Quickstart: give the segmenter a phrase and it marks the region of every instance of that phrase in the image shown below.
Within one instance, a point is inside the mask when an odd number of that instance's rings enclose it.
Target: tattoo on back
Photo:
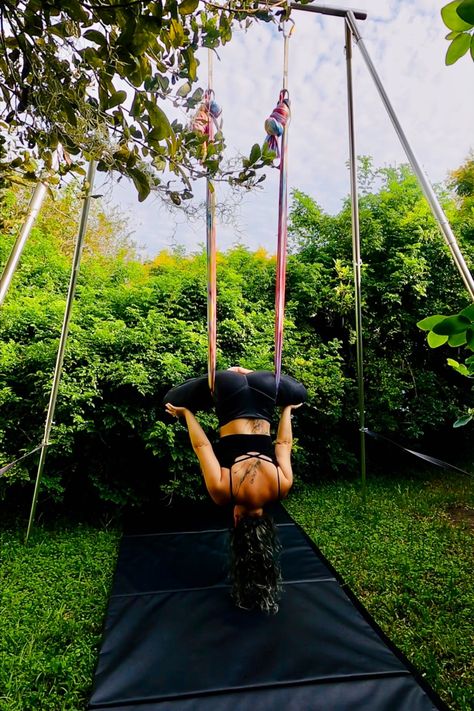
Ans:
[[[256,475],[261,463],[259,459],[257,459],[250,463],[246,465],[244,473],[240,477],[235,495],[238,495],[239,491],[246,480],[249,479],[251,485],[254,483]],[[236,470],[236,474],[238,477],[240,473],[238,469]]]

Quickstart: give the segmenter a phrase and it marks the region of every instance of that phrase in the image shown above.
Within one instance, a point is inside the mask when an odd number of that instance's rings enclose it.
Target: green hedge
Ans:
[[[111,248],[114,221],[105,232],[103,220],[93,219],[90,238],[93,247],[86,251],[78,285],[53,434],[44,480],[44,492],[57,499],[68,493],[72,500],[92,501],[91,495],[119,504],[175,494],[193,498],[205,495],[184,428],[166,418],[160,403],[168,387],[205,371],[207,359],[205,254],[162,253],[149,264],[134,260],[118,230],[115,250]],[[430,351],[415,324],[427,314],[458,309],[466,302],[460,282],[413,177],[404,169],[379,172],[379,185],[370,187],[361,200],[368,427],[412,440],[428,435],[451,442],[451,424],[471,397],[469,383],[446,366],[446,355]],[[306,384],[310,400],[295,420],[295,467],[298,477],[315,478],[329,471],[343,473],[355,471],[358,434],[349,204],[336,216],[325,215],[311,198],[295,192],[290,227],[293,249],[288,262],[287,315],[282,369]],[[68,279],[71,242],[48,212],[32,233],[13,286],[0,316],[0,460],[10,460],[40,442],[56,353]],[[272,368],[275,260],[262,250],[254,254],[240,246],[218,256],[218,368],[239,364],[253,368]],[[5,234],[0,243],[0,261],[6,261],[19,221],[10,193],[3,196]],[[34,473],[35,461],[27,460],[0,481],[3,497],[25,485]],[[463,222],[465,249],[473,256],[472,235],[466,228],[466,217],[451,198],[445,197],[447,208]],[[211,429],[217,425],[212,415],[205,415],[202,422]],[[66,195],[72,222],[78,206]]]

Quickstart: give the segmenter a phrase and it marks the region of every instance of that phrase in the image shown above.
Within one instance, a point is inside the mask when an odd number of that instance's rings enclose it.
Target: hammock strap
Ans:
[[[279,192],[277,254],[275,297],[275,341],[274,364],[277,392],[280,383],[282,358],[286,284],[287,248],[288,193],[287,186],[288,158],[288,127],[291,116],[288,88],[288,74],[289,40],[294,29],[294,22],[290,19],[286,24],[282,23],[281,29],[284,37],[283,87],[280,93],[278,104],[267,121],[265,126],[269,134],[268,138],[269,145],[273,142],[273,148],[277,142],[277,136],[281,134]],[[275,133],[272,129],[276,129]]]
[[[5,465],[0,468],[0,476],[5,475],[9,470],[22,461],[38,451],[43,449],[47,445],[43,443],[21,456],[9,464]]]
[[[208,380],[210,391],[214,391],[216,363],[217,317],[217,286],[216,263],[216,226],[215,222],[216,204],[215,188],[211,180],[208,176],[206,195],[206,241],[207,263],[207,320],[208,342]],[[215,122],[212,109],[214,104],[212,87],[213,81],[212,50],[208,49],[208,89],[205,95],[205,100],[207,107],[207,133],[210,144],[213,140],[215,135]]]
[[[282,351],[283,343],[283,330],[285,305],[287,250],[287,214],[288,210],[287,187],[288,153],[288,134],[286,121],[281,138],[279,193],[278,224],[277,255],[275,301],[275,347],[274,362],[277,390],[279,385],[281,374]],[[279,104],[284,102],[289,106],[288,90],[281,90]]]
[[[366,428],[364,428],[363,432],[373,438],[390,444],[410,454],[436,466],[463,474],[471,478],[474,478],[474,474],[456,466],[427,454],[421,453],[403,446],[391,439],[378,433],[373,432]]]

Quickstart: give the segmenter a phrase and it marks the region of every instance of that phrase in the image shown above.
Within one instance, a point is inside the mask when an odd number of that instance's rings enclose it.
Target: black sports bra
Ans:
[[[279,466],[275,455],[273,443],[270,435],[250,434],[236,434],[221,437],[219,441],[213,445],[214,451],[221,467],[229,469],[229,481],[231,502],[234,502],[234,496],[232,486],[232,468],[238,458],[239,462],[253,458],[260,459],[264,461],[270,460],[276,468],[277,472],[278,496],[278,500],[280,500],[280,479]]]

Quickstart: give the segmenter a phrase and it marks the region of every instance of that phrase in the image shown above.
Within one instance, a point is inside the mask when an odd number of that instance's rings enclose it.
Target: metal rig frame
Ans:
[[[358,46],[388,114],[437,222],[470,297],[474,302],[474,281],[458,245],[447,218],[433,189],[408,141],[363,41],[357,21],[367,19],[367,13],[359,10],[330,6],[321,3],[304,5],[291,1],[290,10],[313,13],[344,18],[347,80],[350,181],[352,212],[352,230],[357,356],[357,368],[359,403],[360,458],[362,495],[365,502],[366,494],[365,420],[361,294],[361,257],[358,203],[353,86],[352,75],[352,41]],[[84,203],[74,257],[59,348],[46,420],[39,464],[26,538],[27,541],[33,525],[40,482],[44,465],[51,427],[54,419],[54,413],[75,290],[87,220],[95,168],[95,163],[90,162],[88,178],[89,187]],[[46,190],[43,184],[39,183],[33,195],[24,225],[14,246],[0,283],[0,305],[5,297],[25,243],[41,206]],[[262,4],[282,7],[280,0],[268,0]]]
[[[362,496],[366,500],[365,410],[362,317],[361,302],[361,258],[357,176],[357,161],[355,143],[355,128],[352,71],[352,40],[360,50],[363,58],[406,154],[443,236],[470,297],[474,302],[474,280],[465,261],[444,211],[405,134],[368,52],[361,35],[357,21],[367,19],[367,13],[357,10],[333,7],[321,4],[304,5],[292,2],[290,6],[292,10],[342,17],[345,19],[345,39],[346,61],[350,179],[352,218],[353,269],[354,277],[357,371],[359,412],[360,458],[360,468]]]

